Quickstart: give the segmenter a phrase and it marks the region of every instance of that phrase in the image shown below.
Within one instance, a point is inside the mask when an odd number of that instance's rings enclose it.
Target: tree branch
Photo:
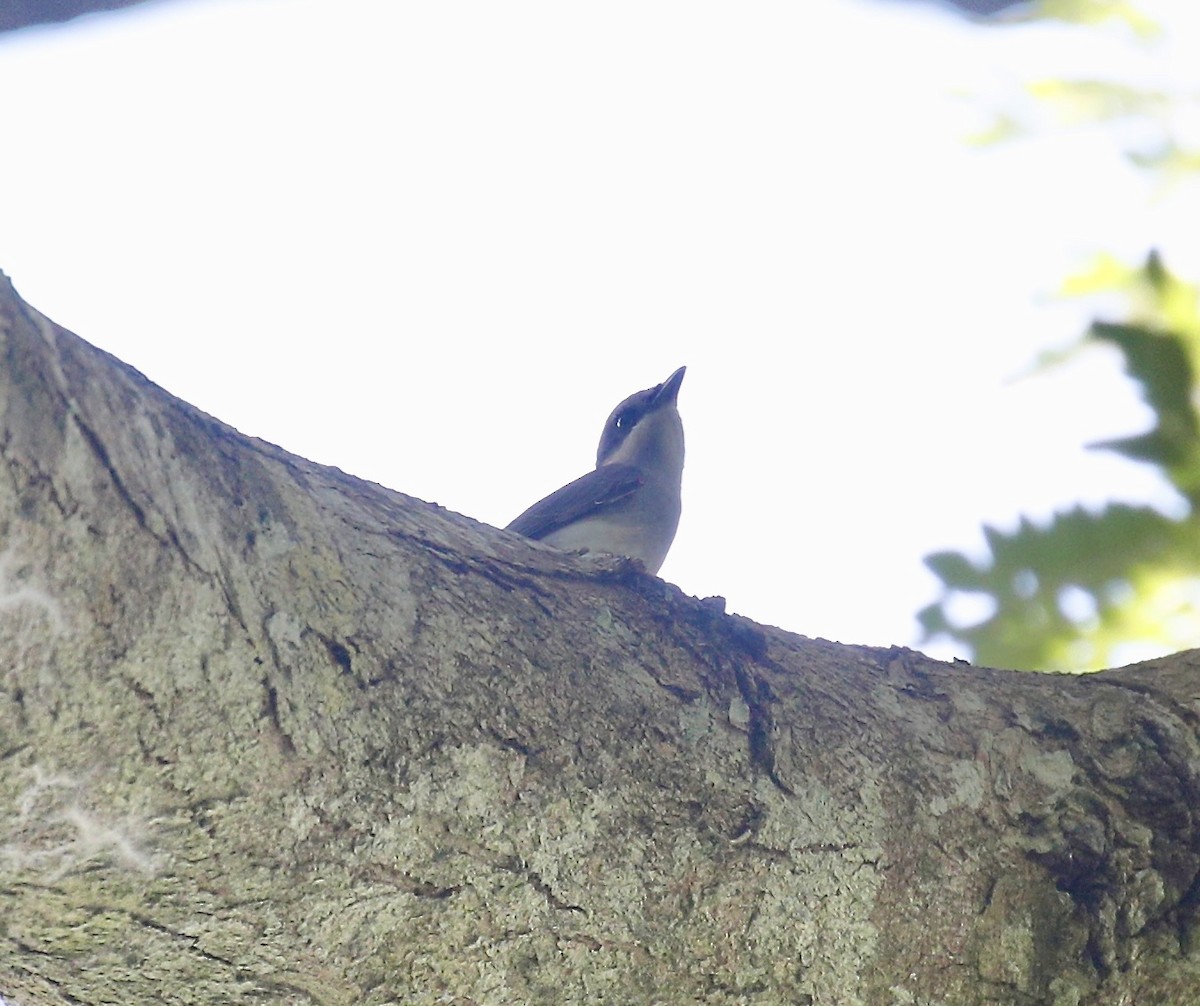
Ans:
[[[0,994],[11,1003],[191,1002],[352,1003],[1038,1003],[1189,1002],[1200,976],[1193,944],[1200,898],[1200,673],[1197,653],[1078,679],[943,665],[915,653],[813,641],[725,614],[719,599],[697,600],[623,562],[565,555],[239,435],[42,317],[0,284],[0,837]]]

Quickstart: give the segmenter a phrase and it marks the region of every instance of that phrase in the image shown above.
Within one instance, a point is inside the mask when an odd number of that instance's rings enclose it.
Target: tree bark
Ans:
[[[0,7],[0,31],[10,31],[32,26],[68,21],[83,15],[116,10],[142,3],[147,0],[5,0]]]
[[[0,999],[13,1006],[78,1003],[1030,1004],[1195,1003],[1200,983],[1196,928],[1200,894],[1200,659],[1196,652],[1092,677],[1052,677],[941,664],[909,650],[851,647],[801,637],[725,614],[719,599],[697,600],[623,562],[566,555],[249,439],[173,397],[24,305],[0,276]]]

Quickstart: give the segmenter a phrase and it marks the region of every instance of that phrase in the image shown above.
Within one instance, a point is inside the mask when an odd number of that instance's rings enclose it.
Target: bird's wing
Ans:
[[[611,464],[602,466],[573,481],[531,506],[508,525],[507,529],[533,539],[540,539],[562,527],[602,510],[607,506],[630,495],[642,485],[643,479],[637,467],[623,464]]]

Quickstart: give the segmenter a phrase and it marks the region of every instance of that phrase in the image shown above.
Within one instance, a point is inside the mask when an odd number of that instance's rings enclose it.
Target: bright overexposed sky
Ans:
[[[1096,306],[1054,299],[1056,285],[1102,249],[1138,261],[1154,246],[1181,275],[1200,276],[1200,203],[1193,192],[1160,193],[1122,158],[1113,130],[1074,127],[979,150],[963,142],[997,111],[1020,107],[1020,86],[1040,77],[1092,77],[1197,89],[1200,21],[1190,0],[1147,2],[1176,28],[1161,44],[1140,47],[1120,24],[1086,29],[1044,23],[981,28],[933,5],[867,0],[528,2],[352,0],[179,0],[0,38],[6,143],[0,163],[0,266],[32,305],[203,410],[286,449],[501,527],[538,497],[590,469],[603,420],[618,400],[688,365],[680,400],[688,441],[683,523],[662,575],[693,595],[724,595],[733,611],[807,635],[871,644],[916,643],[914,613],[936,595],[921,557],[934,549],[981,547],[980,526],[1111,499],[1171,503],[1148,471],[1081,445],[1143,429],[1148,415],[1110,355],[1098,350],[1046,376],[1015,381],[1038,353],[1073,340]]]

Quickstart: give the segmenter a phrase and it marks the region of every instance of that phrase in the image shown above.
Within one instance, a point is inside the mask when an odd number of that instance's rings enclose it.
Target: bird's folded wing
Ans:
[[[507,529],[533,539],[540,539],[569,524],[600,512],[605,508],[635,492],[643,483],[642,477],[637,467],[621,464],[610,464],[601,467],[573,481],[530,507],[509,524]]]

